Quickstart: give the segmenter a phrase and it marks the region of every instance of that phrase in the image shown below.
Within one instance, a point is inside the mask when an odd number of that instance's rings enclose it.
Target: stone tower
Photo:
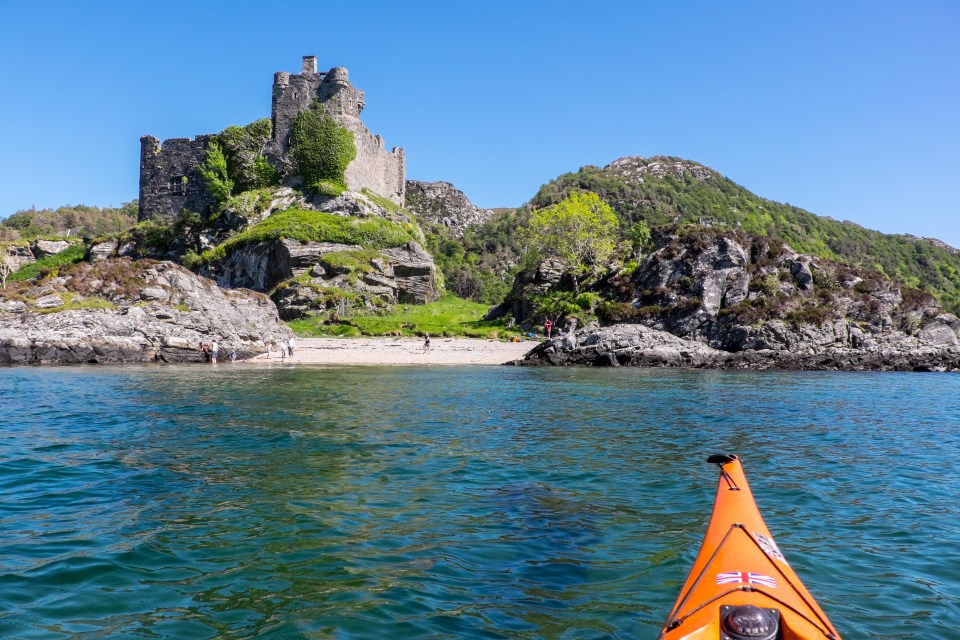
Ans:
[[[272,138],[265,150],[267,156],[278,168],[286,163],[291,130],[295,117],[315,102],[322,102],[326,114],[353,133],[357,154],[346,170],[345,175],[348,188],[356,192],[366,188],[401,205],[404,200],[405,178],[405,157],[403,148],[386,149],[382,137],[371,133],[359,118],[364,106],[364,93],[349,83],[347,68],[336,67],[326,72],[317,72],[316,57],[304,56],[300,75],[277,71],[274,78],[272,98]]]
[[[262,152],[282,173],[288,166],[288,154],[291,129],[296,116],[315,102],[323,103],[325,113],[352,132],[357,151],[356,157],[348,166],[345,173],[347,187],[354,192],[367,189],[400,205],[404,203],[405,181],[405,154],[402,148],[386,149],[383,138],[370,132],[359,118],[364,106],[364,93],[349,83],[347,68],[336,67],[326,72],[318,72],[316,57],[304,56],[300,73],[277,72],[274,77],[272,97],[272,137]],[[139,220],[160,218],[168,222],[173,221],[184,210],[206,213],[216,206],[216,201],[206,188],[198,169],[206,156],[206,149],[213,135],[201,135],[194,139],[178,138],[161,142],[152,136],[141,137]]]

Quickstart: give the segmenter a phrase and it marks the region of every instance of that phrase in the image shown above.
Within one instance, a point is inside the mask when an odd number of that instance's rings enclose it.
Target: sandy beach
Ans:
[[[525,353],[537,345],[537,341],[507,342],[483,339],[432,337],[430,352],[425,352],[423,338],[382,337],[378,338],[297,338],[292,359],[289,355],[282,359],[278,350],[274,349],[271,355],[263,354],[255,358],[251,362],[266,364],[282,363],[372,365],[410,365],[415,364],[444,365],[497,365],[522,358]]]

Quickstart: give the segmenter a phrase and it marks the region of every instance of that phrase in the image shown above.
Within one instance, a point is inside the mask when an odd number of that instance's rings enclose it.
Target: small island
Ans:
[[[559,366],[663,366],[713,368],[952,371],[960,367],[960,252],[938,240],[884,234],[759,197],[705,165],[675,157],[623,157],[601,168],[589,165],[551,180],[520,208],[480,209],[451,183],[407,180],[405,149],[390,148],[360,120],[366,99],[342,66],[319,72],[315,56],[305,56],[299,73],[274,74],[271,117],[190,138],[141,137],[139,200],[117,209],[82,207],[18,212],[0,224],[0,364],[60,364],[206,361],[210,343],[239,360],[267,360],[292,338],[381,336],[428,358],[420,342],[474,338],[511,343],[490,360],[451,357],[451,361]],[[345,361],[384,363],[373,355]]]

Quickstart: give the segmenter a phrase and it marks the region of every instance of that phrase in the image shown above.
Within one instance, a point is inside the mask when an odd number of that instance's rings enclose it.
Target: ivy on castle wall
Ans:
[[[294,170],[303,177],[305,189],[324,195],[337,195],[346,189],[345,171],[350,162],[356,157],[356,147],[352,133],[328,116],[320,103],[314,103],[311,107],[298,115],[292,125],[290,145],[290,156],[294,164]]]
[[[206,186],[221,206],[233,195],[278,185],[283,177],[262,153],[272,134],[271,120],[265,118],[244,126],[229,126],[208,143],[206,157],[198,168]],[[292,162],[292,171],[303,178],[305,189],[323,195],[338,195],[346,189],[345,170],[357,153],[353,134],[326,114],[321,104],[316,103],[296,117],[292,127],[289,156]]]
[[[229,178],[226,158],[218,141],[214,139],[209,142],[205,159],[198,168],[207,188],[220,204],[224,202],[230,197],[235,183]]]
[[[227,127],[216,137],[223,150],[227,164],[227,170],[230,177],[234,182],[235,194],[279,184],[279,174],[268,160],[260,153],[271,137],[272,127],[270,119],[264,118],[242,127],[238,126]]]
[[[272,127],[270,119],[261,119],[243,127],[230,125],[208,143],[206,158],[199,168],[201,174],[208,189],[220,204],[224,204],[232,195],[279,184],[280,178],[279,174],[262,152],[271,135]]]

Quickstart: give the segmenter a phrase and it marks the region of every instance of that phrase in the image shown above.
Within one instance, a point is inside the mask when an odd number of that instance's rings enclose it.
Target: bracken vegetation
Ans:
[[[426,240],[426,249],[432,256],[444,280],[446,288],[461,297],[481,303],[491,305],[501,302],[510,290],[514,277],[519,270],[522,245],[517,230],[530,218],[526,211],[510,209],[498,212],[489,222],[465,228],[462,240],[456,238],[446,226],[420,221]]]
[[[434,336],[460,336],[495,339],[510,338],[519,334],[517,330],[508,329],[502,322],[482,320],[487,308],[483,305],[466,300],[447,293],[435,302],[424,305],[395,305],[383,310],[351,314],[349,318],[333,321],[315,318],[290,321],[290,326],[296,334],[304,336],[327,336],[331,335],[350,336],[419,336],[426,332]]]

